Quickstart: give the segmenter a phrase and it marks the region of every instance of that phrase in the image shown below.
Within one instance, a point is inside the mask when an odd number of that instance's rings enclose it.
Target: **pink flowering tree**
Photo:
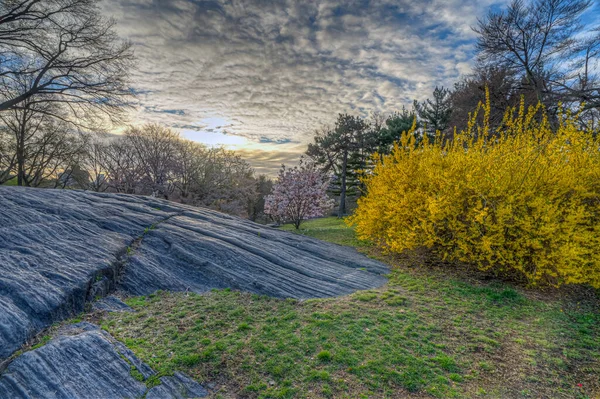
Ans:
[[[329,184],[329,178],[317,168],[315,164],[301,159],[299,166],[292,168],[287,168],[283,165],[271,194],[265,198],[265,212],[278,222],[292,222],[297,230],[304,219],[322,216],[332,208],[334,201],[325,194]]]

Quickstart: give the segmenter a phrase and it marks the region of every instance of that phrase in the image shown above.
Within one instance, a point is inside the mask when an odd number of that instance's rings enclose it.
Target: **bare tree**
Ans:
[[[479,34],[478,47],[480,60],[487,65],[495,65],[506,69],[516,75],[521,88],[532,91],[539,101],[551,109],[556,109],[556,104],[560,101],[577,105],[585,102],[588,109],[600,108],[600,88],[594,69],[598,67],[599,43],[600,35],[582,25],[580,16],[593,5],[591,0],[534,0],[527,2],[520,0],[513,0],[505,11],[492,11],[473,29]]]
[[[107,144],[99,143],[99,156],[98,161],[106,174],[106,183],[110,188],[118,193],[134,194],[141,185],[141,181],[143,176],[143,171],[137,156],[137,152],[133,147],[130,142],[120,137],[116,137]]]
[[[208,206],[220,210],[230,213],[241,214],[246,210],[246,199],[252,194],[254,189],[253,179],[254,171],[248,163],[232,151],[227,150],[221,147],[208,149],[206,163],[205,167],[195,183],[194,190],[197,204]]]
[[[99,134],[90,134],[89,140],[86,143],[84,156],[82,156],[79,162],[81,166],[88,174],[88,181],[84,188],[99,192],[103,192],[107,190],[109,186],[108,185],[107,174],[105,169],[106,157],[107,138],[102,136]]]
[[[459,131],[466,129],[468,124],[468,115],[477,107],[478,103],[486,101],[486,88],[489,92],[490,106],[489,120],[493,131],[503,123],[505,113],[508,107],[514,107],[518,105],[522,96],[527,104],[537,104],[537,96],[533,91],[524,89],[518,76],[512,71],[502,66],[488,65],[476,65],[473,73],[464,77],[455,84],[454,89],[450,94],[452,112],[449,125],[452,130],[455,126]],[[483,118],[483,113],[479,113],[479,118]],[[449,131],[447,135],[451,135],[454,131]]]
[[[0,184],[3,184],[8,181],[14,179],[15,175],[16,158],[15,143],[9,130],[6,126],[0,126]]]
[[[130,44],[119,40],[114,30],[114,22],[101,16],[98,0],[5,0],[0,3],[0,111],[22,108],[23,101],[30,99],[29,105],[44,102],[61,103],[69,109],[68,120],[76,124],[101,118],[116,121],[120,120],[132,94],[128,84],[129,77],[128,73],[133,61],[133,54]],[[63,114],[54,116],[64,118]]]
[[[177,148],[177,144],[180,139],[179,134],[172,130],[158,124],[148,124],[138,128],[131,127],[126,133],[126,138],[135,151],[144,176],[144,182],[146,187],[152,195],[159,196],[167,198],[174,188],[173,183],[173,172]]]
[[[52,176],[55,187],[73,186],[99,191],[109,191],[131,194],[153,195],[198,206],[204,206],[240,216],[256,217],[261,213],[265,202],[261,200],[267,193],[270,182],[263,177],[256,180],[252,167],[234,152],[221,148],[208,148],[204,145],[183,139],[174,131],[160,125],[150,124],[139,127],[130,127],[124,135],[107,135],[99,134],[82,136],[81,145],[86,150],[76,154],[63,164],[62,168],[49,168],[55,172]]]
[[[188,140],[181,139],[176,144],[176,154],[173,173],[174,177],[174,184],[179,193],[181,202],[188,203],[193,203],[195,191],[204,174],[208,164],[208,158],[209,152],[206,147],[198,143]]]
[[[254,171],[247,162],[233,152],[219,147],[215,148],[208,148],[203,145],[186,140],[177,140],[176,145],[176,160],[173,164],[172,181],[181,202],[211,207],[226,212],[243,216],[252,216],[248,202],[255,202],[255,209],[262,208],[258,192],[259,185],[254,177]],[[262,196],[269,194],[262,192]],[[258,215],[259,210],[253,214]]]
[[[0,113],[0,119],[5,125],[4,133],[6,137],[3,141],[10,141],[14,156],[13,172],[17,177],[17,185],[38,186],[55,174],[64,171],[83,150],[83,141],[78,132],[65,123],[44,113],[37,112],[39,104],[31,104],[26,99],[24,108],[13,109],[9,112]]]
[[[255,189],[247,199],[247,212],[249,220],[255,221],[265,217],[264,211],[265,207],[265,199],[271,192],[273,188],[273,182],[267,175],[261,175],[254,179]]]

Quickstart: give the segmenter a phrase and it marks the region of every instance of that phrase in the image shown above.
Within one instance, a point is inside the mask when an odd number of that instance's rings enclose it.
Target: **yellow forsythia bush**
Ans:
[[[414,130],[405,133],[388,156],[375,156],[376,164],[372,174],[364,178],[368,193],[359,200],[356,212],[350,219],[360,238],[373,240],[394,253],[419,247],[431,247],[444,258],[474,264],[485,271],[491,269],[506,276],[525,278],[531,285],[542,284],[555,285],[584,283],[600,288],[600,140],[593,135],[591,129],[582,128],[577,116],[563,111],[553,129],[542,107],[518,107],[507,111],[502,128],[489,134],[489,102],[480,105],[471,117],[468,129],[455,134],[453,141],[444,142],[438,137],[434,143],[416,143]]]

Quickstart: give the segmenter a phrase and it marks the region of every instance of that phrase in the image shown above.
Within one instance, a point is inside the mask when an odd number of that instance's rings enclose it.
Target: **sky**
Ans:
[[[104,0],[105,12],[116,20],[118,33],[133,43],[138,61],[132,78],[140,106],[131,117],[132,123],[158,122],[179,130],[184,137],[212,146],[223,145],[237,151],[253,165],[258,173],[275,174],[283,162],[287,165],[295,163],[320,126],[332,124],[341,111],[365,117],[374,112],[390,113],[430,96],[435,86],[451,87],[458,77],[469,72],[473,59],[475,36],[470,27],[492,7],[502,7],[505,0],[430,0],[420,1],[398,0],[315,1],[269,0]]]

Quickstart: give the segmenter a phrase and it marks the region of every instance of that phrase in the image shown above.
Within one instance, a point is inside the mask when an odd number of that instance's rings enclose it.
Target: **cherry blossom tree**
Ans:
[[[299,166],[292,168],[287,168],[283,164],[272,192],[265,200],[265,214],[269,215],[278,222],[292,222],[297,230],[304,219],[322,216],[333,206],[334,201],[328,197],[326,193],[330,180],[314,163],[301,159]]]

